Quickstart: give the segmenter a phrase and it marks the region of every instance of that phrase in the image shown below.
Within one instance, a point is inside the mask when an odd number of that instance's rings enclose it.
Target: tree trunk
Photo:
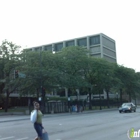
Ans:
[[[110,91],[106,90],[107,96],[107,107],[110,108],[109,99],[109,92]]]
[[[37,93],[37,101],[39,98],[39,89],[38,88],[36,89]]]
[[[137,107],[137,102],[136,95],[134,92],[134,98],[135,104]]]
[[[131,97],[131,93],[129,91],[128,95],[129,93],[129,101],[130,103],[132,98]]]
[[[100,87],[98,91],[99,91],[99,97],[100,103],[99,101],[100,105],[100,110],[102,110],[102,108],[101,97],[100,90],[101,92]]]
[[[122,89],[120,89],[120,104],[122,104]]]
[[[89,92],[89,110],[92,110],[92,106],[91,99],[91,95],[92,89],[90,87]]]
[[[8,112],[9,100],[9,95],[10,95],[9,91],[6,91],[5,106],[4,110],[5,108],[5,112]]]

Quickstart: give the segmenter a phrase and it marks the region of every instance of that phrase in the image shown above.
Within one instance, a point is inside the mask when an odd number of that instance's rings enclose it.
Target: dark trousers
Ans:
[[[38,137],[42,139],[42,130],[43,132],[42,128],[43,129],[42,125],[38,123],[34,123],[34,127],[38,135]]]

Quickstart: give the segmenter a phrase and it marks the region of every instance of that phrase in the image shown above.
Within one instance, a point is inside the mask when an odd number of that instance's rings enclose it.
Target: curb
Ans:
[[[70,113],[71,112],[65,113],[61,113],[47,114],[44,115],[43,118],[50,117],[57,117],[62,116],[73,115],[86,114],[99,112],[97,113],[101,112],[114,111],[116,110],[117,112],[118,108],[110,108],[112,109],[108,109],[96,110],[87,111],[79,112],[80,113],[76,112]],[[16,117],[16,116],[13,115],[19,115],[17,117],[21,116],[21,117],[25,117],[24,118],[20,118],[16,119],[18,118],[14,119],[16,118],[10,119],[12,118],[8,118],[5,120],[0,120],[0,123],[8,122],[17,121],[26,120],[30,120],[30,115],[26,115],[22,116],[21,112],[16,112],[12,113],[3,113],[1,114],[0,112],[0,117],[5,116],[11,116]]]
[[[25,115],[25,113],[21,112],[9,112],[5,113],[0,113],[0,116],[4,116],[13,115]]]

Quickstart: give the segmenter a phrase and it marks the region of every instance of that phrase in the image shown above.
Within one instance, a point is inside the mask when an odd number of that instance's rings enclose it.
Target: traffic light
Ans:
[[[15,70],[15,79],[17,79],[19,77],[18,72],[18,70]]]

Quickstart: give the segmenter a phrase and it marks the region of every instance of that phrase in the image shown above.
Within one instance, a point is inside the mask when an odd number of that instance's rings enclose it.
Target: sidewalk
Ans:
[[[0,123],[5,122],[17,121],[24,120],[30,120],[30,115],[21,115],[20,113],[16,112],[14,114],[8,113],[0,113]],[[118,111],[118,108],[112,108],[108,109],[96,110],[92,110],[80,112],[76,113],[78,112],[68,113],[70,112],[66,113],[61,113],[47,114],[44,115],[43,118],[50,117],[62,116],[71,115],[85,114],[90,113],[100,112],[107,111],[116,111],[114,110]]]

